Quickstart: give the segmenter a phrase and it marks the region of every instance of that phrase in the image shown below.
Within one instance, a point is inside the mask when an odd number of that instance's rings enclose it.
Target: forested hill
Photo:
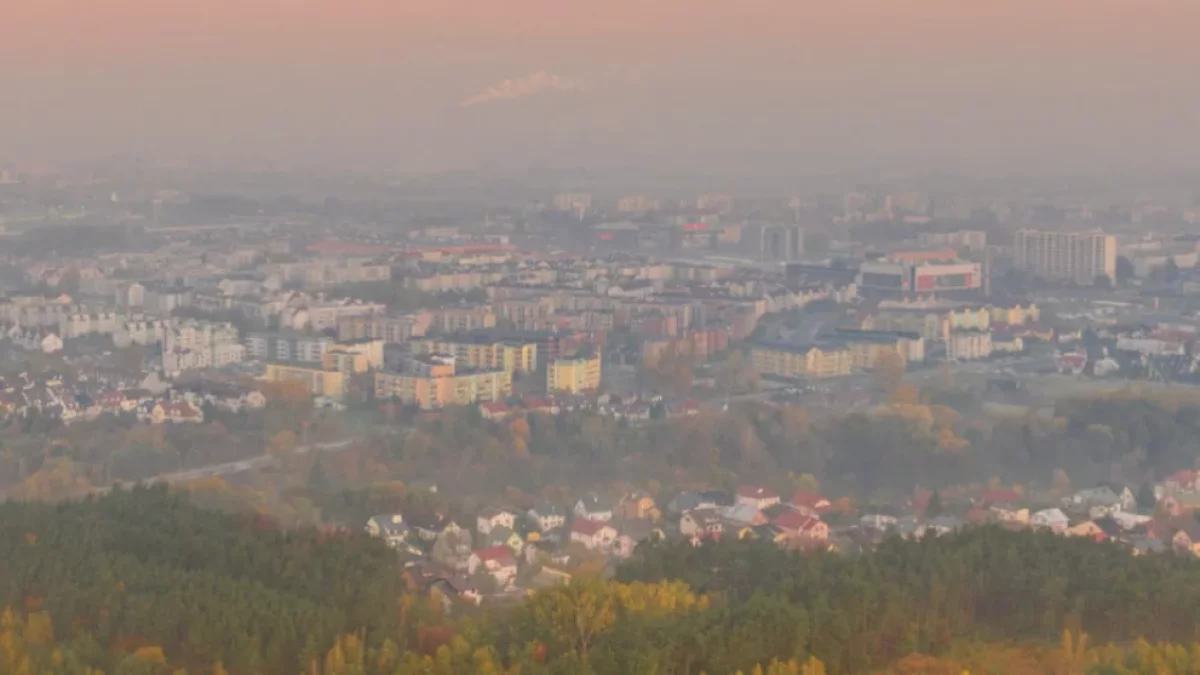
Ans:
[[[735,613],[729,623],[710,625],[709,650],[728,642],[730,635],[746,636],[728,647],[746,654],[759,650],[758,660],[794,652],[816,654],[831,672],[868,672],[911,653],[941,654],[964,642],[1023,642],[1042,645],[1057,643],[1065,629],[1088,632],[1094,642],[1129,643],[1140,638],[1157,642],[1192,643],[1200,633],[1200,562],[1190,556],[1164,554],[1135,557],[1117,545],[1096,543],[1091,540],[989,526],[920,541],[889,540],[873,552],[859,556],[828,554],[798,557],[759,542],[740,542],[704,547],[670,544],[644,546],[618,573],[622,582],[674,579],[686,582],[693,591],[719,598]],[[780,634],[772,625],[804,626],[803,631]],[[772,635],[779,636],[776,645],[763,644]]]
[[[323,536],[313,529],[286,533],[259,519],[201,510],[160,488],[119,492],[104,498],[54,506],[8,502],[0,506],[0,606],[45,612],[53,619],[56,636],[87,636],[95,648],[159,646],[177,663],[203,665],[206,671],[219,661],[234,669],[295,673],[313,656],[320,658],[339,635],[364,632],[392,635],[402,583],[394,553],[365,535]]]
[[[200,675],[690,675],[949,674],[973,673],[1178,674],[1200,672],[1200,562],[1187,555],[1132,556],[1120,547],[1079,539],[987,527],[920,541],[891,540],[864,556],[793,554],[763,542],[643,544],[614,581],[588,579],[544,590],[504,610],[444,618],[438,602],[402,594],[400,568],[390,550],[361,534],[324,535],[312,530],[285,532],[258,518],[203,511],[161,489],[138,489],[80,503],[57,505],[0,504],[0,642],[0,675]],[[1072,638],[1056,647],[1065,629]]]

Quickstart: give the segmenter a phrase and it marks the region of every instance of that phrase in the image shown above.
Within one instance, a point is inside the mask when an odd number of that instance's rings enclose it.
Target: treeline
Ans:
[[[52,616],[56,635],[82,638],[118,653],[150,645],[162,648],[172,661],[189,665],[223,663],[229,668],[246,672],[295,673],[312,658],[319,658],[340,634],[362,632],[392,635],[398,630],[397,604],[403,585],[394,555],[381,544],[362,535],[328,536],[311,529],[284,533],[265,519],[203,511],[158,488],[135,490],[57,507],[8,502],[0,506],[0,606],[36,610]],[[105,659],[89,665],[105,670]]]
[[[1061,487],[1059,477],[1076,487],[1092,487],[1099,481],[1121,481],[1135,487],[1192,466],[1200,451],[1200,400],[1177,394],[1122,393],[1060,400],[1053,415],[991,416],[981,413],[969,389],[932,387],[862,412],[814,417],[802,406],[749,403],[691,418],[631,425],[585,413],[556,416],[529,415],[494,424],[469,411],[447,411],[435,419],[415,418],[411,423],[412,433],[379,438],[374,447],[363,447],[378,470],[371,476],[427,477],[459,494],[487,495],[509,486],[531,493],[551,484],[593,489],[605,481],[656,482],[668,493],[702,484],[728,487],[741,482],[767,483],[783,494],[792,489],[787,475],[815,475],[830,497],[849,495],[860,501],[903,503],[918,487],[930,490],[995,482],[1026,485],[1033,493]],[[354,473],[330,476],[337,487],[357,488]]]
[[[1195,673],[1200,651],[1193,644],[1200,615],[1200,561],[1172,555],[1133,557],[1115,545],[991,527],[917,541],[890,540],[863,556],[788,553],[766,543],[736,541],[693,547],[684,543],[643,544],[612,581],[581,579],[484,612],[462,604],[445,619],[441,594],[407,595],[392,552],[361,534],[281,530],[265,519],[205,512],[160,489],[140,489],[71,505],[0,505],[0,623],[0,672],[28,675],[181,675],[185,672],[230,675],[619,675],[915,673]]]
[[[722,599],[715,611],[691,627],[711,655],[723,654],[720,644],[756,660],[810,653],[823,661],[831,672],[863,673],[913,653],[944,654],[961,642],[1023,641],[1053,642],[1065,627],[1090,634],[1100,642],[1124,643],[1138,639],[1185,643],[1195,640],[1200,618],[1200,564],[1194,558],[1171,555],[1133,557],[1120,547],[1045,533],[1015,532],[988,526],[956,535],[911,542],[892,538],[870,554],[853,557],[831,554],[798,557],[765,543],[734,542],[696,548],[686,544],[644,544],[617,577],[624,582],[680,579],[696,592]],[[729,644],[730,635],[746,635]],[[706,665],[707,672],[725,672]]]

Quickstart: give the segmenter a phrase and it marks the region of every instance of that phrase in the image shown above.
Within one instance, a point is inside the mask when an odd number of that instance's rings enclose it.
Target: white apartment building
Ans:
[[[256,360],[269,361],[314,363],[320,363],[326,350],[337,342],[333,338],[326,336],[318,336],[281,332],[251,333],[246,340],[246,355]]]
[[[184,320],[164,326],[162,344],[164,372],[172,374],[185,370],[224,366],[245,360],[246,348],[239,342],[237,329],[231,323]]]
[[[90,313],[86,312],[76,312],[61,316],[58,323],[58,334],[61,339],[66,340],[95,334],[100,335],[113,335],[124,327],[127,316],[111,312]]]
[[[1111,280],[1115,280],[1117,251],[1116,237],[1097,231],[1075,232],[1062,232],[1021,229],[1016,232],[1014,247],[1014,265],[1017,270],[1045,279],[1073,281],[1082,285],[1091,285],[1099,275],[1105,275]]]
[[[386,310],[386,305],[379,303],[369,303],[356,300],[343,300],[331,302],[315,302],[298,308],[289,315],[285,315],[284,324],[297,330],[309,330],[316,332],[337,328],[339,320],[347,317],[384,314]]]
[[[992,353],[993,349],[991,332],[985,331],[975,331],[967,330],[951,332],[946,340],[946,356],[947,360],[967,361],[988,358]]]

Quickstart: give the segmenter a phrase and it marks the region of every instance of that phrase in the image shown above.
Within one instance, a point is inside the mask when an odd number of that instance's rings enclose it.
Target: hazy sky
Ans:
[[[1200,0],[466,0],[0,0],[0,163],[99,157],[114,153],[257,166],[267,163],[422,170],[494,164],[516,167],[541,159],[553,164],[773,171],[887,165],[1087,168],[1102,165],[1196,167],[1200,159]]]

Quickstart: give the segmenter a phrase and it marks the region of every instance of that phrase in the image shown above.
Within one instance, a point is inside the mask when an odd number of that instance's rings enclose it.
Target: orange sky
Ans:
[[[529,160],[661,163],[783,161],[803,154],[816,163],[860,165],[874,161],[1014,161],[1027,156],[1077,162],[1180,163],[1200,153],[1200,39],[1200,0],[606,0],[0,0],[7,7],[0,28],[0,154],[60,159],[124,151],[155,156],[203,155],[219,161],[277,161],[427,168]],[[461,110],[457,103],[501,81],[541,71],[587,82],[588,93],[549,93]]]

